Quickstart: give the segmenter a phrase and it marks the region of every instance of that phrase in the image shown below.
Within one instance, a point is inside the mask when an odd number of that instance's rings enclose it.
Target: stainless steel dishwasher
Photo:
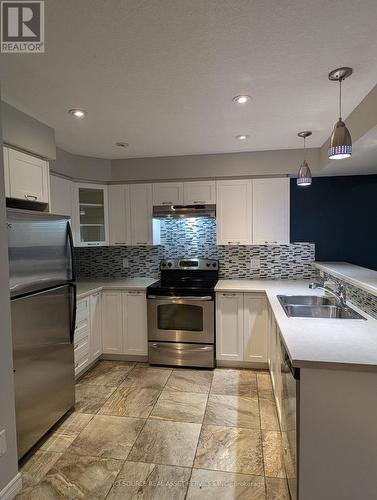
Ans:
[[[298,500],[298,457],[299,403],[300,375],[299,369],[293,367],[286,349],[282,341],[280,339],[282,358],[282,364],[281,368],[282,372],[282,412],[281,427],[283,443],[284,457],[284,463],[287,479],[290,495],[292,500]]]

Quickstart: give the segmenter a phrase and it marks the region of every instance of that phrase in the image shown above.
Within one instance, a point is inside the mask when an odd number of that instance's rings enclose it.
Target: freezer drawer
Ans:
[[[72,342],[74,325],[74,299],[73,286],[67,285],[42,292],[11,300],[12,332],[15,379],[16,423],[19,459],[74,405],[74,351]]]
[[[214,345],[200,344],[177,343],[159,342],[149,342],[149,364],[165,365],[214,368],[215,366]]]

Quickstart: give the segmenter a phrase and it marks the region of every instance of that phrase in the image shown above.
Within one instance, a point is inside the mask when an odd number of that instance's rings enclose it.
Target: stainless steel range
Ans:
[[[160,281],[148,287],[147,291],[148,313],[148,330],[149,360],[150,364],[214,368],[215,364],[215,297],[214,288],[218,280],[218,261],[210,259],[174,259],[170,260],[162,260],[160,264],[161,276]]]

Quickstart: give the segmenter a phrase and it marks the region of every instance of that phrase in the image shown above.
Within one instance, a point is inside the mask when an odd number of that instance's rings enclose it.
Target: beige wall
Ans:
[[[54,129],[50,127],[4,102],[2,102],[3,142],[7,144],[35,154],[48,159],[54,159],[56,155],[55,133]]]
[[[183,179],[236,177],[297,174],[303,155],[302,150],[279,150],[277,151],[267,151],[238,153],[182,156],[115,160],[111,160],[112,181],[116,182],[125,181],[143,181]],[[307,158],[314,173],[318,169],[319,161],[319,149],[307,149]]]
[[[106,182],[111,180],[111,161],[109,160],[76,155],[72,154],[61,149],[57,148],[56,160],[50,162],[50,168],[51,172],[77,180],[84,181],[91,181]]]
[[[10,324],[9,270],[8,261],[8,248],[5,206],[4,183],[3,168],[0,168],[0,316],[1,320],[0,327],[0,431],[5,429],[7,442],[7,451],[4,455],[0,457],[0,492],[14,477],[18,472],[17,458],[15,424],[14,396],[13,375],[12,346]],[[1,113],[0,115],[0,165],[3,165],[2,149],[1,120]]]

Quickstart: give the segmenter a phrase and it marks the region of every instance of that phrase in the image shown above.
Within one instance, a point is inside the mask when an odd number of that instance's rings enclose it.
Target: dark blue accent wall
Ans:
[[[306,188],[298,187],[295,179],[291,179],[291,242],[314,242],[316,246],[316,260],[325,261],[345,261],[372,269],[377,270],[377,175],[367,175],[363,176],[351,176],[314,178],[311,186]]]

